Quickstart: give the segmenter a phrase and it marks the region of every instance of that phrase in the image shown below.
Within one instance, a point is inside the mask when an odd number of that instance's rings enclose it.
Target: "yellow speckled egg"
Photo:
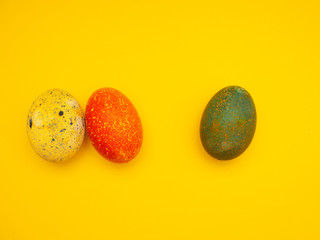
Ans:
[[[53,162],[62,162],[71,158],[77,151],[80,147],[83,141],[85,130],[85,125],[84,114],[77,100],[66,91],[58,89],[52,89],[39,96],[33,103],[30,109],[27,119],[27,132],[31,144],[36,153],[44,159]]]

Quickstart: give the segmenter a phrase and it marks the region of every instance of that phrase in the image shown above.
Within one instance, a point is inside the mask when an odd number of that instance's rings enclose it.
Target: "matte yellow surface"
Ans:
[[[0,239],[263,239],[320,239],[320,159],[319,155],[320,19],[318,1],[100,1],[8,1],[0,1],[0,74],[1,84],[0,105],[1,110],[0,167]],[[94,149],[86,136],[82,147],[72,160],[61,164],[51,163],[41,159],[30,146],[26,132],[26,118],[33,99],[50,88],[64,88],[77,99],[83,108],[92,92],[101,87],[114,87],[126,94],[138,110],[144,129],[144,142],[138,157],[128,164],[119,165],[103,159]],[[202,112],[210,99],[217,91],[228,85],[238,85],[247,89],[255,101],[258,118],[256,134],[248,150],[236,160],[224,162],[211,158],[202,147],[199,135],[199,126]]]
[[[59,89],[51,89],[38,96],[36,100],[33,103],[28,114],[26,125],[27,132],[31,146],[39,156],[46,160],[54,162],[60,162],[68,160],[73,157],[82,145],[85,133],[85,122],[84,113],[80,105],[74,97],[70,95],[67,91]]]

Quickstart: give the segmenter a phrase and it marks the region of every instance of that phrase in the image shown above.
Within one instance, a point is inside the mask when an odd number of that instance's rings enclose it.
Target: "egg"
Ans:
[[[33,148],[38,155],[44,159],[53,162],[62,162],[71,158],[78,150],[83,142],[85,131],[85,126],[84,113],[76,99],[66,91],[59,89],[52,89],[39,96],[33,103],[29,111],[27,119],[27,134]]]
[[[139,152],[142,144],[143,134],[142,124],[137,111],[134,106],[126,96],[118,90],[111,88],[101,88],[94,92],[90,97],[87,103],[85,114],[86,122],[86,127],[87,133],[95,149],[105,158],[113,162],[120,163],[130,162]]]
[[[213,157],[220,160],[229,160],[237,157],[247,149],[253,138],[256,127],[256,109],[252,98],[246,90],[237,86],[230,86],[221,90],[213,96],[207,105],[203,113],[200,126],[200,135],[202,144],[206,151]]]

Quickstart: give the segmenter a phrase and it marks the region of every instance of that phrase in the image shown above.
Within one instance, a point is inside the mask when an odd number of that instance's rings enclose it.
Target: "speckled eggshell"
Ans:
[[[97,151],[105,158],[113,162],[122,163],[130,161],[139,153],[142,144],[143,134],[141,121],[134,106],[126,96],[116,89],[110,88],[101,88],[94,92],[89,99],[86,108],[85,116],[86,118],[86,130],[91,142]]]
[[[31,144],[36,153],[44,159],[53,162],[62,162],[71,158],[77,151],[80,147],[83,141],[85,130],[85,125],[84,114],[77,100],[64,90],[56,89],[52,89],[39,96],[33,103],[30,109],[27,119],[27,133]]]
[[[243,88],[236,86],[231,86],[223,89],[214,95],[207,105],[202,116],[200,128],[200,134],[202,143],[206,151],[213,157],[220,160],[229,160],[237,157],[247,149],[253,138],[256,127],[256,109],[253,100],[248,92]]]

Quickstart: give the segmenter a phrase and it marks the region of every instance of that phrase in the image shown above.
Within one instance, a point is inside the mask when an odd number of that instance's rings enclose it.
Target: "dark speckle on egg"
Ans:
[[[244,152],[250,144],[254,135],[256,127],[256,111],[254,103],[249,93],[243,88],[235,86],[231,86],[223,89],[213,96],[207,105],[202,116],[200,128],[200,135],[202,143],[206,151],[213,157],[220,160],[227,160],[235,158]]]
[[[60,111],[59,114],[59,116],[62,116],[63,115],[63,111]]]
[[[29,122],[29,127],[32,128],[32,119],[30,117]]]

